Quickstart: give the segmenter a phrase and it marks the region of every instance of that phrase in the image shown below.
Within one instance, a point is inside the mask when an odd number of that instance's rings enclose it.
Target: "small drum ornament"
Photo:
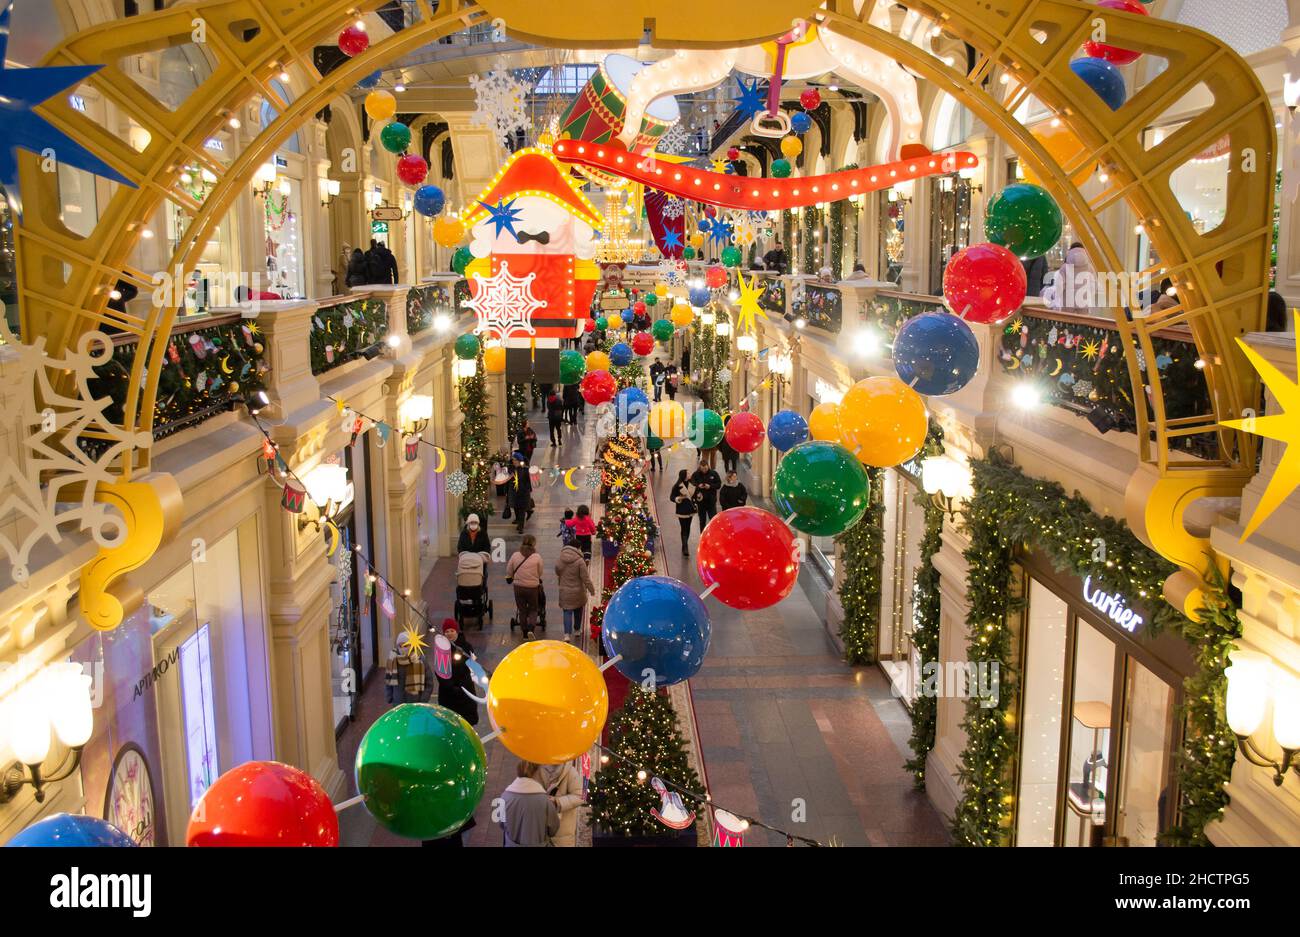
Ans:
[[[291,479],[286,481],[285,485],[282,491],[282,498],[281,503],[283,508],[290,513],[296,514],[303,512],[305,506],[306,490],[296,481]]]
[[[724,810],[714,808],[714,834],[713,847],[742,847],[744,843],[744,834],[748,826],[747,822]]]
[[[434,660],[434,672],[440,679],[450,679],[452,675],[452,645],[449,639],[442,634],[438,634],[433,638]]]
[[[612,54],[607,56],[559,120],[561,136],[588,143],[602,144],[610,142],[623,131],[628,92],[636,75],[647,66],[626,55]],[[631,148],[632,152],[643,153],[652,151],[662,137],[680,118],[680,109],[674,96],[666,95],[651,103],[647,109]],[[618,187],[624,184],[624,180],[588,167],[577,166],[578,171],[598,185]]]
[[[404,453],[405,461],[410,462],[418,461],[419,456],[419,449],[420,437],[416,435],[409,435],[404,438]]]

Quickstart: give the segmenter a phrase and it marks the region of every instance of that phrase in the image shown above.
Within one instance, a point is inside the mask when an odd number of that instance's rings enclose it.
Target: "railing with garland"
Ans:
[[[322,300],[311,319],[309,337],[312,374],[318,375],[374,351],[388,334],[387,304],[379,299],[345,295]]]
[[[453,295],[455,286],[452,282],[438,282],[410,288],[407,295],[406,307],[407,331],[409,335],[414,336],[431,328],[435,316],[440,313],[454,315]]]

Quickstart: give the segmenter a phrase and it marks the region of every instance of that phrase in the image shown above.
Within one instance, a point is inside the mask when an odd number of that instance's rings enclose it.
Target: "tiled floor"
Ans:
[[[806,569],[800,587],[776,608],[743,614],[710,600],[713,642],[701,673],[690,682],[709,788],[715,803],[818,841],[857,845],[939,845],[948,842],[945,823],[902,768],[907,756],[908,717],[877,667],[848,668],[837,656],[810,595],[821,601],[821,586]],[[665,456],[665,471],[652,475],[658,513],[663,520],[668,574],[699,586],[693,558],[683,561],[667,495],[678,469],[694,465],[693,453],[681,449]],[[548,571],[561,546],[555,535],[564,509],[590,497],[585,487],[578,493],[545,484],[535,495],[537,511],[525,530],[536,534]],[[519,641],[507,627],[514,599],[498,567],[489,582],[497,613],[494,624],[469,636],[489,671]],[[490,821],[491,802],[513,779],[515,760],[503,747],[489,744],[487,793],[465,838],[467,845],[500,845],[500,829]],[[593,419],[580,429],[566,429],[566,443],[557,451],[546,446],[547,427],[539,410],[530,413],[540,443],[533,462],[544,469],[590,461],[595,446]],[[382,680],[375,679],[362,698],[357,719],[339,741],[340,763],[350,778],[356,749],[366,728],[385,710]],[[340,815],[345,845],[417,845],[382,831],[361,807]],[[423,588],[435,624],[449,613],[448,597],[453,594],[454,558],[439,559]],[[751,828],[746,845],[785,845],[782,835]],[[504,536],[512,553],[519,536],[497,516],[489,535]],[[561,632],[552,592],[550,638]],[[489,731],[485,715],[477,727],[482,735]],[[692,555],[698,538],[698,527],[692,532]]]

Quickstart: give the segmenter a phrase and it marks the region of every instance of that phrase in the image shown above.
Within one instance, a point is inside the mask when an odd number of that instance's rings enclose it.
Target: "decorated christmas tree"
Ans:
[[[588,798],[594,824],[604,833],[625,836],[670,836],[677,833],[654,816],[663,806],[663,799],[651,783],[654,777],[666,782],[667,790],[677,792],[686,811],[699,811],[700,803],[682,791],[699,791],[699,779],[688,763],[684,739],[677,725],[675,712],[666,697],[634,687],[629,692],[622,708],[611,717],[609,724],[609,759],[593,779]]]
[[[488,441],[487,392],[482,350],[480,346],[475,375],[459,380],[459,399],[464,416],[461,427],[461,470],[467,478],[467,487],[462,499],[461,518],[475,512],[484,521],[494,513],[491,497],[490,474],[490,455]]]

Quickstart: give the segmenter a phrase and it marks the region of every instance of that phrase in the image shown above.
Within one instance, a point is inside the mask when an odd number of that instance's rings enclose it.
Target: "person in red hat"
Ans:
[[[440,629],[452,646],[452,675],[448,678],[438,677],[438,704],[455,712],[473,726],[478,723],[478,704],[467,696],[465,691],[477,695],[468,666],[465,661],[474,654],[472,646],[459,631],[456,621],[452,618],[445,618]]]

